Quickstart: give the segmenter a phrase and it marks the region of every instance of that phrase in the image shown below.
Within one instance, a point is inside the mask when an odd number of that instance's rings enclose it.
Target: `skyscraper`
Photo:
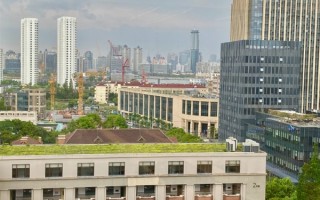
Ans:
[[[140,46],[136,46],[138,47],[134,48],[133,55],[133,71],[134,73],[138,73],[138,68],[139,64],[143,63],[142,62],[143,55],[142,54],[142,48]]]
[[[318,55],[320,54],[320,30],[319,28],[320,0],[301,1],[295,0],[234,0],[232,6],[231,40],[234,41],[244,39],[256,39],[248,33],[254,32],[258,34],[261,33],[261,39],[266,40],[297,41],[302,42],[301,71],[302,79],[300,88],[301,88],[300,106],[301,111],[316,110],[320,110],[320,68],[320,60]],[[249,25],[254,25],[255,28]]]
[[[77,33],[76,18],[72,17],[62,17],[57,20],[57,31],[58,29],[57,38],[57,83],[62,85],[66,82],[69,86],[71,81],[73,85],[75,84],[73,78],[74,74],[76,71],[76,37]]]
[[[190,58],[190,65],[192,73],[196,73],[196,65],[198,61],[199,63],[199,31],[197,30],[192,30],[191,33],[191,41]]]
[[[83,70],[84,72],[89,71],[95,70],[93,68],[93,53],[90,51],[86,51],[84,55],[83,64]]]
[[[38,77],[38,23],[38,19],[34,18],[25,18],[21,20],[21,83],[24,84],[29,84],[33,85],[37,83]]]

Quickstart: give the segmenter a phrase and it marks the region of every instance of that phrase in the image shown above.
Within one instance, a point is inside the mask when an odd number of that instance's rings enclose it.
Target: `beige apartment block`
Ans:
[[[1,149],[0,166],[0,200],[10,200],[104,200],[108,199],[117,200],[234,200],[265,200],[266,172],[266,152],[190,152],[194,144],[190,144],[189,152],[170,153],[163,149],[158,153],[132,153],[128,152],[83,154],[67,152],[71,149],[61,146],[54,146],[55,150],[47,146],[40,146],[48,151],[54,151],[58,148],[64,149],[63,154],[49,155],[28,155],[7,155]],[[95,148],[103,145],[91,145],[89,148]],[[22,148],[18,151],[23,151],[22,147],[10,147],[14,148]],[[89,149],[84,145],[83,148]]]

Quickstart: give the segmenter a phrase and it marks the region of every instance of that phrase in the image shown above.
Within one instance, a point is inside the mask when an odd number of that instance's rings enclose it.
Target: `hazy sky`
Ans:
[[[200,49],[206,60],[210,54],[220,54],[220,43],[229,41],[230,14],[231,0],[0,0],[0,47],[6,51],[10,49],[20,52],[20,20],[23,18],[34,17],[39,19],[39,50],[56,48],[57,17],[66,16],[77,17],[77,46],[82,55],[86,50],[92,50],[95,58],[98,55],[105,55],[109,49],[108,40],[111,40],[115,44],[126,44],[130,47],[135,47],[139,45],[143,48],[144,56],[148,55],[152,56],[158,53],[164,56],[171,52],[177,53],[190,48],[191,44],[190,39],[190,31],[193,29],[198,29],[200,33]]]

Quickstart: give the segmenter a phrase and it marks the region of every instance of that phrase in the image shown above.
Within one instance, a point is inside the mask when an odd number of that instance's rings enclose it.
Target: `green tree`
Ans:
[[[280,200],[286,199],[291,200],[295,199],[295,192],[296,188],[289,178],[273,178],[269,180],[266,185],[266,200]]]
[[[115,115],[111,114],[113,115],[108,115],[107,118],[103,124],[102,123],[103,128],[112,128],[116,127],[123,128],[127,128],[127,126],[125,118],[120,115]]]
[[[115,93],[109,93],[108,99],[108,103],[114,103],[116,106],[118,103],[118,95]]]
[[[309,162],[304,164],[302,168],[302,172],[299,176],[299,181],[297,187],[297,198],[300,200],[319,200],[320,198],[320,162],[319,157],[318,146],[316,145],[315,144],[314,149],[311,158]]]
[[[198,143],[202,142],[201,138],[198,137],[190,134],[189,133],[185,133],[183,129],[181,128],[173,128],[166,132],[166,135],[170,137],[174,137],[177,138],[178,142],[185,143]]]

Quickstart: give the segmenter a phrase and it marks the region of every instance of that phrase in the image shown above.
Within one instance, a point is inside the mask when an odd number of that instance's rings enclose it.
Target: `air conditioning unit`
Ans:
[[[232,191],[232,184],[226,184],[226,186],[225,190],[228,191]]]
[[[176,192],[177,190],[177,186],[175,185],[171,185],[171,192]]]
[[[121,188],[119,187],[114,187],[114,192],[113,190],[114,194],[119,194],[121,190]]]
[[[228,152],[232,152],[236,151],[237,147],[237,143],[238,143],[236,138],[230,137],[227,139],[226,140],[226,147]]]
[[[256,153],[260,151],[260,144],[250,139],[246,139],[244,143],[243,144],[243,152],[254,152]]]

